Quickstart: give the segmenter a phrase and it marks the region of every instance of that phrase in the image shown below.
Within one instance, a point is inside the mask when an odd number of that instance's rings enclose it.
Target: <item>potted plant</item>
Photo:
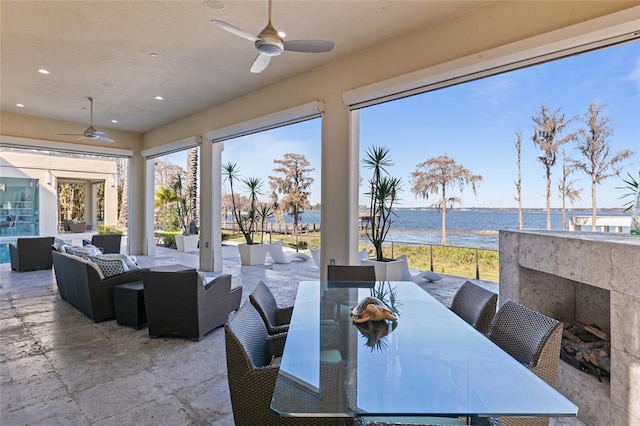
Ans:
[[[619,198],[633,197],[631,200],[624,204],[625,211],[630,211],[632,215],[630,226],[630,233],[633,235],[640,235],[640,190],[638,184],[639,178],[637,181],[632,175],[628,173],[628,180],[622,179],[626,186],[621,188],[630,191]]]
[[[186,187],[183,185],[184,173],[178,172],[171,184],[170,191],[171,196],[169,200],[173,203],[173,212],[178,222],[179,227],[182,231],[182,235],[176,235],[175,239],[178,251],[189,252],[196,251],[198,247],[198,232],[196,224],[192,219],[191,200],[196,197],[196,192],[195,188],[190,186]]]
[[[258,244],[254,242],[254,235],[257,225],[260,220],[260,206],[259,197],[263,182],[261,178],[240,178],[239,169],[236,163],[226,163],[222,165],[222,172],[225,177],[225,181],[229,181],[232,198],[232,213],[239,230],[245,238],[246,243],[238,245],[242,265],[259,265],[264,264],[268,250],[268,246],[264,244]],[[236,198],[234,192],[234,182],[241,181],[249,192],[247,211],[243,211],[236,202]]]
[[[394,204],[399,201],[398,195],[401,190],[401,179],[389,176],[386,167],[392,166],[389,149],[385,147],[373,147],[368,149],[362,162],[366,168],[373,170],[372,177],[368,180],[369,190],[366,194],[369,198],[369,226],[365,228],[365,233],[373,245],[376,253],[375,258],[362,260],[363,264],[371,264],[376,268],[376,279],[386,281],[401,280],[403,266],[402,261],[384,258],[383,245],[395,215],[393,211]]]

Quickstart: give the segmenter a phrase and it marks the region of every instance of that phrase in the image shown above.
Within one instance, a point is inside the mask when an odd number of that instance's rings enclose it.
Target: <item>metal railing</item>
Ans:
[[[473,252],[472,268],[473,276],[469,276],[469,278],[493,280],[497,281],[499,269],[499,252],[496,250],[473,247],[431,244],[397,241],[386,241],[383,248],[388,250],[390,258],[395,258],[397,254],[403,254],[409,250],[404,250],[405,247],[428,247],[428,260],[429,270],[433,272],[441,272],[444,267],[438,268],[434,261],[434,248],[441,251],[446,251],[467,250]],[[484,252],[495,253],[495,264],[490,267],[484,264],[482,255]],[[373,248],[370,242],[366,240],[361,240],[359,245]],[[487,267],[482,272],[482,266]],[[409,261],[413,260],[408,254]],[[452,274],[456,276],[459,272]],[[412,252],[410,256],[415,256]],[[490,255],[483,257],[492,257]]]

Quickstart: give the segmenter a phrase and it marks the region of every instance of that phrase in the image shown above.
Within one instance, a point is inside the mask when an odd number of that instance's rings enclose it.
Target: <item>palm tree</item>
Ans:
[[[187,176],[186,181],[187,187],[192,189],[197,195],[189,198],[189,223],[190,233],[195,234],[197,233],[198,211],[197,184],[198,186],[198,147],[192,147],[187,152]]]

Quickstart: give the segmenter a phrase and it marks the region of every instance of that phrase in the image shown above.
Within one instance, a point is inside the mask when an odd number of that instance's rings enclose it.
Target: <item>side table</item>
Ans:
[[[143,281],[138,281],[130,283],[117,285],[113,288],[114,297],[114,307],[116,320],[119,325],[131,326],[137,329],[143,328],[147,322],[144,299],[143,286]]]
[[[153,272],[185,272],[194,271],[197,269],[192,267],[180,264],[170,264],[164,265],[153,266],[147,269]]]

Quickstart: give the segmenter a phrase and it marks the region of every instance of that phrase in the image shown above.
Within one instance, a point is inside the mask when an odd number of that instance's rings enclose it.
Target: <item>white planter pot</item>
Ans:
[[[245,244],[239,244],[238,247],[239,253],[240,253],[241,265],[247,266],[262,265],[265,263],[266,255],[269,250],[269,246],[265,244],[255,244],[251,245]]]
[[[362,260],[362,265],[373,265],[375,269],[376,279],[379,281],[400,281],[402,277],[403,267],[404,269],[404,262],[402,260],[380,261],[371,258]]]
[[[177,250],[184,252],[190,252],[197,251],[198,247],[198,235],[176,235],[175,239],[176,241]]]

